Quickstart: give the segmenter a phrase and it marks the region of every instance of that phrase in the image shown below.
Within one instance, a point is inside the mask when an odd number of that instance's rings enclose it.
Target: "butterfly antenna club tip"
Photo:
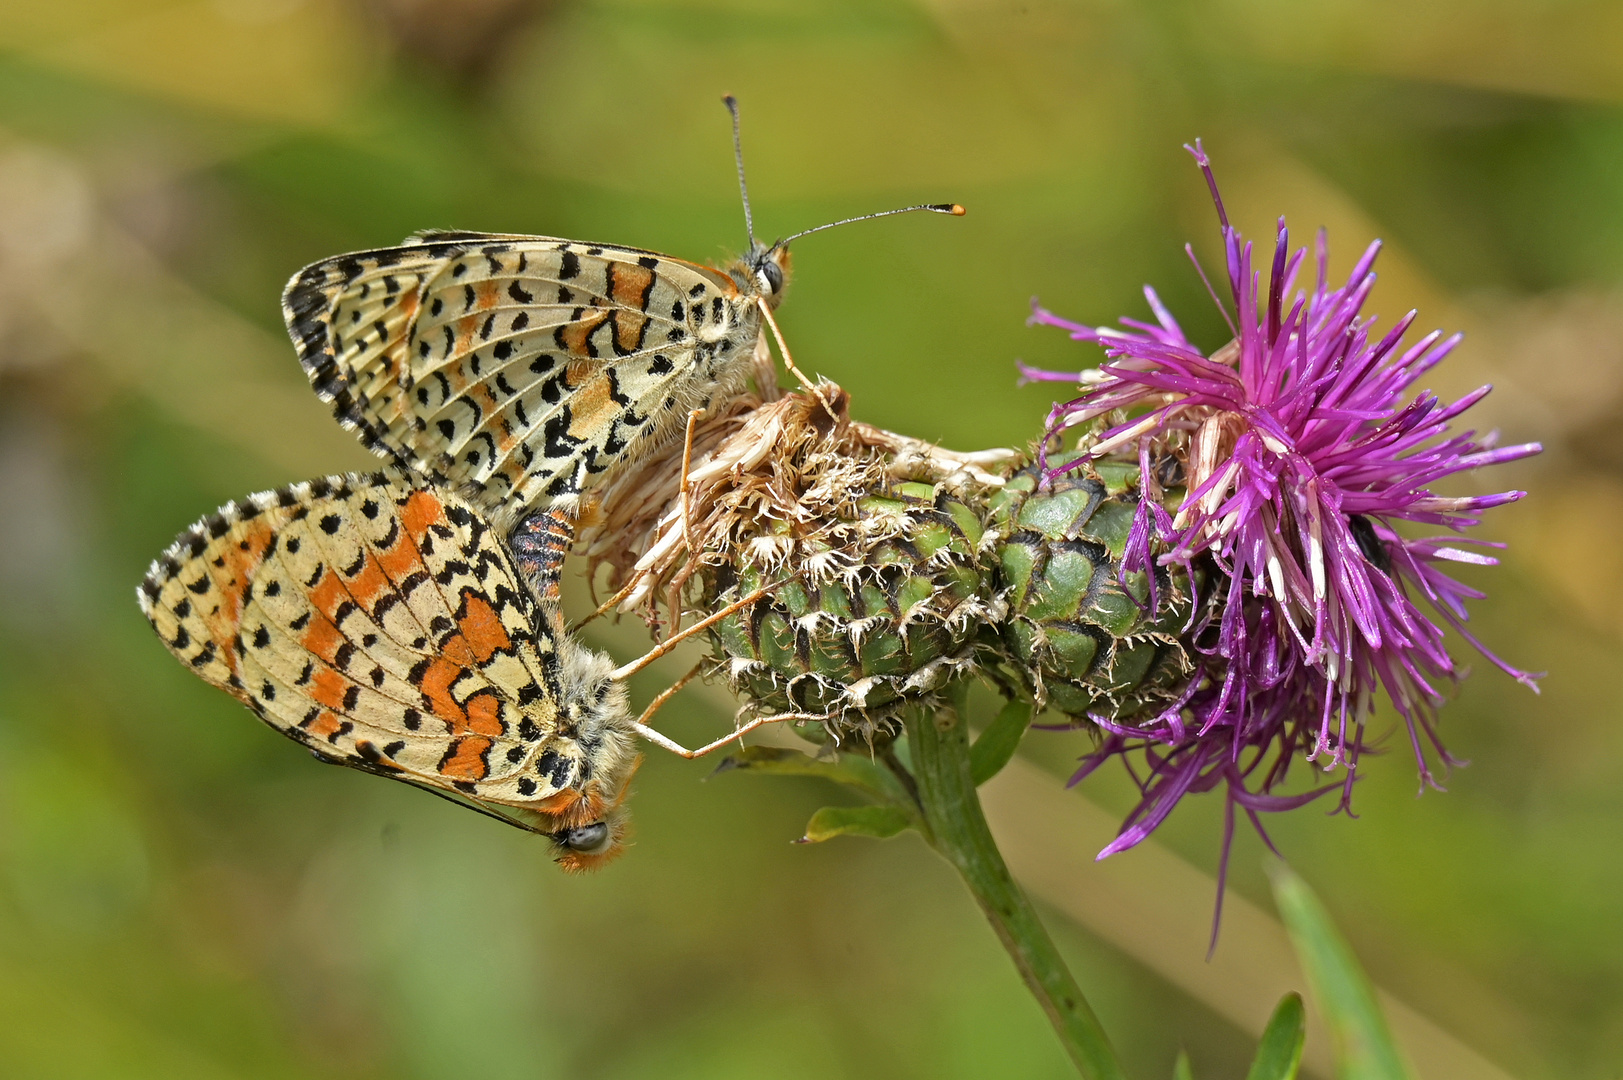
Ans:
[[[777,242],[777,246],[781,247],[803,236],[851,223],[919,211],[925,211],[962,217],[967,211],[961,205],[954,203],[940,203],[938,204],[922,204],[856,216],[822,225],[792,235]]]

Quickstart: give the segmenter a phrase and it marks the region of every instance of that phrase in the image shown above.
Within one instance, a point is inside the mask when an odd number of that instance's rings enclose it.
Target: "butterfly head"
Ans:
[[[580,799],[559,820],[562,826],[548,834],[556,847],[554,857],[559,866],[569,872],[583,872],[599,869],[623,853],[630,830],[630,814],[624,803],[630,791],[630,782],[642,761],[641,755],[618,746],[610,748],[607,740],[603,746],[608,752],[587,756],[600,771],[586,783]]]
[[[613,661],[567,637],[559,643],[560,677],[563,700],[556,723],[567,732],[578,760],[571,784],[540,807],[550,819],[544,830],[556,847],[554,858],[567,871],[586,871],[599,868],[622,853],[629,830],[629,813],[625,805],[633,777],[642,761],[637,749],[625,686],[610,677]]]
[[[545,822],[537,829],[549,838],[554,846],[553,858],[561,868],[570,872],[585,872],[599,869],[623,853],[630,830],[630,814],[624,803],[630,787],[630,780],[642,760],[634,753],[620,768],[607,768],[602,778],[609,781],[609,786],[590,780],[582,788],[560,793],[558,810],[538,816]]]
[[[594,820],[575,825],[566,826],[548,835],[555,846],[554,858],[560,867],[569,872],[585,872],[597,869],[619,856],[624,850],[626,837],[629,831],[629,815],[623,806],[615,806]]]
[[[780,241],[770,246],[752,240],[750,251],[735,268],[732,276],[744,290],[760,296],[774,309],[778,306],[788,281],[791,259],[786,241]]]
[[[730,275],[742,291],[759,296],[773,309],[778,307],[788,280],[791,260],[788,244],[800,237],[849,223],[921,210],[961,217],[965,212],[962,206],[955,204],[922,204],[843,219],[800,232],[767,245],[751,237],[750,246],[746,255],[729,268]]]
[[[735,158],[746,228],[751,243],[747,254],[738,264],[729,268],[732,277],[745,292],[760,296],[772,309],[777,307],[788,279],[790,258],[787,244],[796,238],[848,223],[921,210],[960,216],[966,212],[958,204],[923,204],[848,218],[801,231],[768,246],[756,239],[743,161],[738,103],[730,93],[721,99],[731,115]]]

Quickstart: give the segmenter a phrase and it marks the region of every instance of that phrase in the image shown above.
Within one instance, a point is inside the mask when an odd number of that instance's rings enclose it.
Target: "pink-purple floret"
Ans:
[[[1307,251],[1290,252],[1283,218],[1265,285],[1253,269],[1253,247],[1230,225],[1207,158],[1198,141],[1191,150],[1209,183],[1223,233],[1236,344],[1209,358],[1191,344],[1152,288],[1144,290],[1156,323],[1122,319],[1124,329],[1079,326],[1036,306],[1030,320],[1104,347],[1107,359],[1081,396],[1054,407],[1048,419],[1049,446],[1067,429],[1090,427],[1089,456],[1136,456],[1147,478],[1156,448],[1177,434],[1195,466],[1204,438],[1206,467],[1189,468],[1190,492],[1173,516],[1154,497],[1142,497],[1122,563],[1123,574],[1146,569],[1152,559],[1171,568],[1205,567],[1216,627],[1191,627],[1186,639],[1201,642],[1200,672],[1183,699],[1136,727],[1094,716],[1105,736],[1072,781],[1078,781],[1109,759],[1140,756],[1150,775],[1137,778],[1144,797],[1101,859],[1149,836],[1183,795],[1227,785],[1226,859],[1236,805],[1261,829],[1257,812],[1290,809],[1338,787],[1347,806],[1377,688],[1384,689],[1404,719],[1424,783],[1438,786],[1427,759],[1427,743],[1445,767],[1453,763],[1434,730],[1442,686],[1463,674],[1445,647],[1444,630],[1418,603],[1420,599],[1493,663],[1532,688],[1536,676],[1514,669],[1489,652],[1467,630],[1465,601],[1483,595],[1442,573],[1444,562],[1493,565],[1494,557],[1455,546],[1474,542],[1454,535],[1411,540],[1392,528],[1400,520],[1460,531],[1478,524],[1483,510],[1522,498],[1523,491],[1464,497],[1439,497],[1432,486],[1452,474],[1536,454],[1536,443],[1494,449],[1492,436],[1448,432],[1448,424],[1487,393],[1487,386],[1448,406],[1428,391],[1403,400],[1410,387],[1453,350],[1461,338],[1434,332],[1403,348],[1414,311],[1377,340],[1360,311],[1372,287],[1379,242],[1370,245],[1342,287],[1328,284],[1326,236],[1317,237],[1315,285],[1292,296]],[[1327,769],[1346,767],[1341,783],[1291,796],[1272,796],[1298,749]],[[1076,382],[1078,375],[1021,368],[1026,379]],[[1084,465],[1083,458],[1045,472],[1049,478]],[[1118,409],[1114,425],[1095,422]]]

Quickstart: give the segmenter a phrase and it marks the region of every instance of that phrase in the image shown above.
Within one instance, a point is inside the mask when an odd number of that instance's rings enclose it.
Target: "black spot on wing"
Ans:
[[[567,457],[584,441],[570,434],[569,429],[572,423],[572,411],[566,403],[548,419],[543,428],[544,440],[544,452],[548,457],[557,458]]]

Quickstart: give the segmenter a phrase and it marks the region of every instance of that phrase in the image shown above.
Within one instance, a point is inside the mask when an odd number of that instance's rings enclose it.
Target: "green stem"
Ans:
[[[1126,1080],[1106,1035],[1026,896],[1013,880],[988,829],[971,776],[967,727],[960,708],[931,715],[917,709],[908,712],[907,733],[920,803],[936,850],[956,867],[1013,960],[1029,990],[1038,1001],[1081,1075],[1089,1080]]]

